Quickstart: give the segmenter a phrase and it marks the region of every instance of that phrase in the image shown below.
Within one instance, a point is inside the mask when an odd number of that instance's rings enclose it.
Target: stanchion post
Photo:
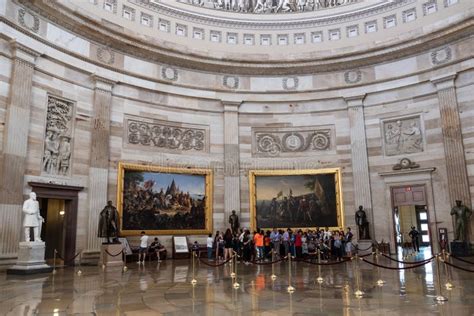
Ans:
[[[317,282],[320,284],[322,284],[324,280],[321,275],[321,253],[319,248],[317,249],[318,261],[318,273]]]
[[[233,256],[231,258],[231,262],[230,260],[231,266],[230,268],[231,272],[231,278],[235,278],[236,276],[236,274],[234,270],[235,270],[236,266],[236,257],[237,253],[234,251],[232,251]]]
[[[52,274],[56,274],[57,273],[56,268],[56,257],[57,251],[58,250],[54,249],[53,254],[53,269]]]
[[[234,278],[233,287],[234,289],[238,289],[240,288],[240,284],[237,281],[237,266],[235,263],[234,268],[234,276],[233,280]],[[234,257],[235,259],[235,254]]]
[[[444,302],[449,300],[444,296],[442,294],[441,278],[440,265],[439,261],[441,260],[440,257],[439,253],[438,255],[435,256],[437,267],[436,267],[437,272],[438,284],[438,292],[436,298],[435,296],[435,301],[440,302]]]
[[[272,271],[271,280],[274,281],[278,278],[277,277],[275,274],[275,272],[274,268],[275,269],[274,265],[275,263],[274,264],[275,259],[274,261],[275,256],[274,249],[271,250],[272,256]]]
[[[381,277],[381,272],[380,267],[377,266],[377,272],[378,278],[377,282],[376,282],[378,286],[383,286],[386,282]],[[378,249],[376,249],[375,256],[375,261],[377,265],[379,263],[378,259],[380,254]]]
[[[290,251],[288,254],[288,283],[287,292],[291,294],[292,293],[295,291],[295,288],[291,285],[292,281],[292,271],[291,261],[292,257]]]
[[[442,251],[443,255],[443,259],[445,270],[445,272],[447,280],[445,284],[445,288],[448,290],[452,290],[454,287],[454,286],[451,282],[450,268],[449,267],[446,263],[448,259],[448,256],[444,248]]]
[[[359,261],[360,259],[357,253],[356,252],[355,259],[355,267],[356,285],[356,289],[355,293],[354,293],[357,298],[362,298],[365,293],[360,289],[360,276]]]
[[[82,250],[79,254],[79,270],[77,271],[77,275],[80,276],[82,275],[81,265],[82,263]]]
[[[195,286],[197,283],[197,281],[195,277],[195,257],[196,255],[194,251],[192,253],[192,271],[193,279],[191,281],[192,286]]]

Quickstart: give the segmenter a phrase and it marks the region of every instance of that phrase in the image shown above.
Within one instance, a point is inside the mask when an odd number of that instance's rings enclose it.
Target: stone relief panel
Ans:
[[[308,152],[326,152],[334,149],[335,128],[332,124],[325,126],[304,127],[282,128],[252,128],[252,152],[254,156],[267,156],[271,157],[282,156],[293,156],[297,153],[304,154]]]
[[[165,151],[182,152],[209,152],[209,127],[207,126],[164,121],[132,116],[125,117],[125,128],[126,134],[124,140],[126,144],[131,145],[147,147],[151,149],[155,148],[164,149]]]
[[[72,158],[72,142],[74,115],[74,103],[68,100],[62,99],[49,95],[48,98],[45,136],[44,143],[44,148],[42,160],[42,173],[51,175],[70,176]]]
[[[21,26],[35,33],[39,32],[40,22],[39,17],[29,12],[22,8],[21,7],[18,11],[18,21]]]
[[[391,119],[382,121],[382,125],[384,145],[384,151],[386,156],[392,156],[416,153],[424,151],[424,132],[422,132],[422,123],[420,115],[413,117],[407,117]]]

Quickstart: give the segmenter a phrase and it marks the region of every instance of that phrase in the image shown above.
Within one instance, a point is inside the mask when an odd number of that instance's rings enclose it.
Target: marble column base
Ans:
[[[105,265],[105,267],[110,267],[123,266],[124,262],[123,261],[123,254],[121,253],[123,248],[122,244],[102,244],[101,247],[101,251],[100,256],[99,265]],[[118,254],[120,255],[115,255]]]
[[[43,242],[36,241],[34,242],[20,242],[19,245],[18,257],[16,265],[13,266],[7,270],[7,274],[27,275],[31,274],[44,273],[49,273],[54,269],[45,263],[45,243]]]

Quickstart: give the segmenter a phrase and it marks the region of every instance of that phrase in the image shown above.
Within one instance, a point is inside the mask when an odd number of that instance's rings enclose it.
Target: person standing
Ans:
[[[284,256],[286,257],[288,255],[290,248],[290,228],[289,228],[283,233],[282,238],[282,240],[284,248]]]
[[[415,252],[419,252],[419,233],[416,229],[414,225],[413,227],[412,225],[411,230],[409,233],[410,238],[411,236],[412,241],[412,245]]]
[[[271,234],[270,233],[270,238],[272,243],[274,255],[278,258],[280,254],[280,250],[281,236],[277,228],[273,228],[273,230]]]
[[[254,236],[254,241],[256,252],[256,260],[260,260],[263,259],[264,240],[264,234],[263,230],[258,230],[258,228]]]
[[[148,240],[149,238],[144,231],[141,232],[140,243],[139,253],[138,262],[136,263],[140,264],[140,263],[144,264],[145,262],[146,254],[148,247]],[[144,259],[141,259],[142,258]]]
[[[347,231],[345,235],[345,248],[346,256],[348,257],[352,257],[353,246],[352,242],[353,234],[350,227],[347,227]]]
[[[341,261],[342,259],[342,237],[338,231],[336,231],[333,238],[334,238],[333,245],[333,254],[336,258],[336,261]]]
[[[230,229],[227,229],[224,235],[224,261],[226,261],[232,257],[233,243],[233,235]]]
[[[295,237],[294,247],[295,245],[296,258],[301,258],[302,256],[302,231],[300,230],[299,229]]]
[[[213,240],[212,233],[210,234],[209,234],[206,241],[207,247],[207,256],[209,261],[212,261],[213,242]]]

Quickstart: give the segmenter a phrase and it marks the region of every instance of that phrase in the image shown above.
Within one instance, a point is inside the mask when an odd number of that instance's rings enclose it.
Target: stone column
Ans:
[[[450,200],[450,205],[454,206],[456,200],[462,200],[463,204],[471,208],[471,198],[466,163],[465,153],[463,143],[461,125],[454,81],[456,77],[456,73],[450,73],[431,79],[437,90],[439,103],[440,114],[447,173],[448,189]],[[471,240],[473,240],[473,228],[470,231]]]
[[[229,226],[228,219],[232,211],[235,210],[240,222],[242,221],[240,214],[240,162],[239,137],[238,110],[240,103],[223,101],[224,107],[224,201],[225,212],[224,217],[224,224],[227,228]]]
[[[372,201],[370,183],[370,179],[367,148],[363,102],[365,95],[360,95],[351,97],[345,98],[347,104],[350,127],[351,148],[352,168],[353,178],[355,207],[362,205],[366,211],[369,224],[369,229],[372,239],[375,239],[373,228],[374,226],[374,219],[372,209]],[[355,209],[353,210],[346,210],[350,216],[355,216]]]
[[[0,259],[16,258],[22,229],[22,212],[24,179],[28,142],[28,135],[30,123],[30,113],[32,90],[32,82],[36,58],[41,54],[20,44],[13,41],[10,42],[12,51],[12,71],[10,81],[9,97],[6,110],[3,146],[3,159],[1,163],[0,188]]]
[[[115,83],[114,81],[94,75],[91,78],[95,82],[94,95],[93,112],[91,120],[91,145],[88,194],[89,196],[89,212],[87,242],[87,252],[100,252],[101,239],[97,237],[98,233],[98,222],[99,214],[106,204],[108,195],[107,193],[108,183],[109,152],[110,124],[110,113],[112,98],[112,89]]]

